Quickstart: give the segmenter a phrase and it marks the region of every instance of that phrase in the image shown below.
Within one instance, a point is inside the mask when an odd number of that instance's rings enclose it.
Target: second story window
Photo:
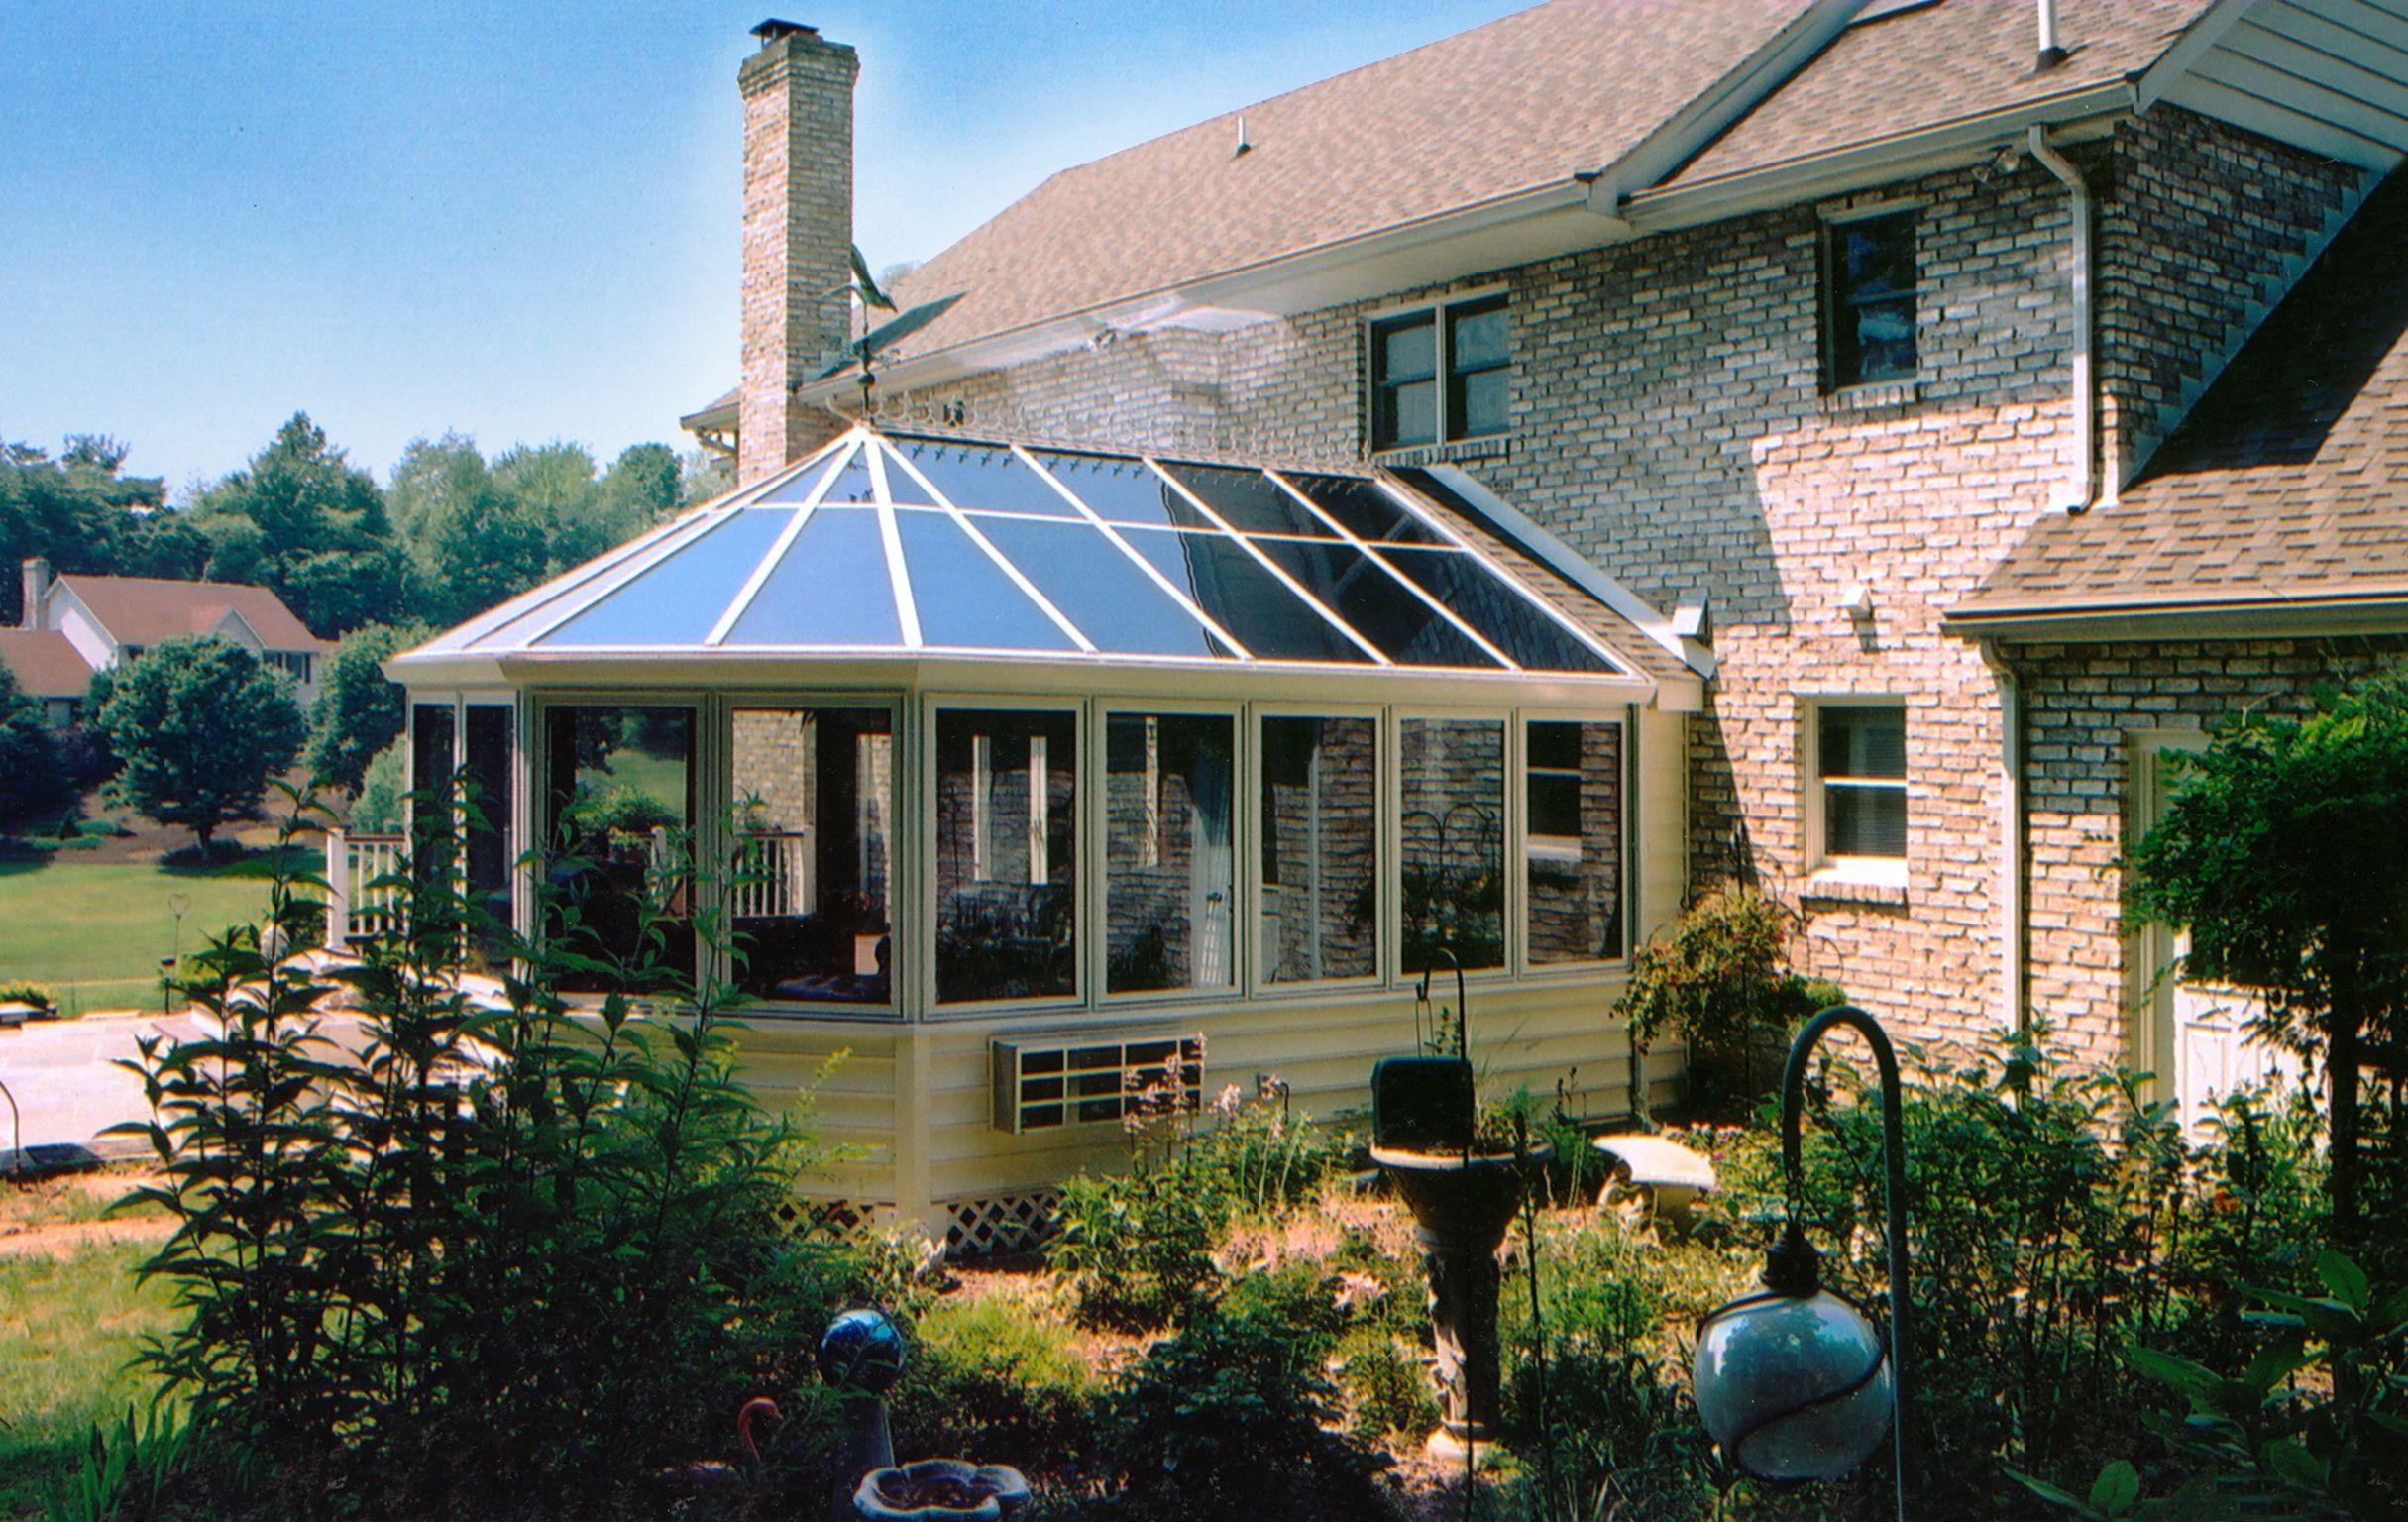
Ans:
[[[1500,434],[1508,428],[1509,359],[1506,299],[1501,293],[1376,319],[1370,327],[1370,448],[1378,450],[1424,446]]]
[[[1916,372],[1915,215],[1911,211],[1833,223],[1826,229],[1824,310],[1826,380],[1830,389],[1910,380]]]

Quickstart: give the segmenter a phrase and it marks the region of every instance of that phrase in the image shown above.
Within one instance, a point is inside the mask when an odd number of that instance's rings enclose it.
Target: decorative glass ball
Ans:
[[[902,1331],[885,1312],[874,1307],[845,1311],[834,1318],[821,1342],[818,1359],[822,1378],[829,1384],[870,1393],[881,1393],[893,1385],[905,1367],[908,1347]]]
[[[1855,1469],[1877,1448],[1889,1427],[1893,1409],[1892,1372],[1879,1334],[1853,1305],[1826,1290],[1806,1295],[1766,1295],[1735,1303],[1709,1317],[1696,1350],[1693,1376],[1694,1396],[1709,1433],[1735,1468],[1761,1479],[1835,1479]]]

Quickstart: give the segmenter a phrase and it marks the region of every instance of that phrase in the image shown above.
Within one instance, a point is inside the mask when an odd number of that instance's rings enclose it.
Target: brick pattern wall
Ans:
[[[738,74],[743,114],[742,265],[738,483],[759,480],[832,436],[838,424],[830,414],[794,403],[792,385],[822,369],[825,359],[849,341],[853,86],[858,60],[852,49],[800,32],[772,41],[744,61]]]
[[[2362,172],[2179,110],[2160,110],[2132,123],[2120,134],[2111,171],[2099,186],[2098,233],[2104,251],[2096,303],[2101,334],[2102,432],[2110,447],[2112,479],[2126,480],[2158,442],[2167,409],[2186,405],[2244,333],[2236,324],[2256,317],[2280,293],[2313,237],[2361,189]]]
[[[2408,636],[2326,640],[2247,640],[2084,646],[2029,645],[2008,651],[2023,684],[2027,772],[2028,936],[2033,1014],[2053,1025],[2062,1039],[2091,1059],[2107,1064],[2127,1057],[2128,947],[2117,934],[2125,878],[2119,863],[2147,822],[2131,817],[2127,797],[2139,738],[2152,730],[2212,732],[2217,723],[2246,710],[2297,715],[2310,711],[2309,694],[2319,681],[2359,678],[2408,657]]]
[[[1514,431],[1462,452],[1490,487],[1658,606],[1708,601],[1722,670],[1691,731],[1692,877],[1700,885],[1743,871],[1808,911],[1802,961],[1913,1035],[1981,1034],[2003,1020],[2000,815],[2005,795],[1998,682],[1975,647],[1940,630],[1939,620],[2055,498],[2074,470],[2067,194],[2028,162],[2009,175],[1951,171],[1858,195],[1566,257],[1449,285],[1248,326],[1217,337],[1178,332],[1127,337],[900,400],[908,420],[1053,438],[1300,461],[1361,458],[1362,322],[1368,312],[1502,282],[1510,292]],[[2338,202],[2337,175],[2302,156],[2167,109],[2071,155],[2100,193],[2101,371],[2127,399],[2158,397],[2222,345]],[[1802,821],[1804,733],[1819,695],[1885,696],[1904,702],[1909,729],[1909,854],[1904,888],[1819,880]],[[1916,207],[1918,372],[1914,381],[1828,395],[1822,386],[1818,275],[1823,217],[1894,203]],[[1858,584],[1870,594],[1870,617],[1854,618],[1840,604]]]

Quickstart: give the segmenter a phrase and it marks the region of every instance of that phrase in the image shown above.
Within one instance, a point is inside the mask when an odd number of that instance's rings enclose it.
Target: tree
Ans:
[[[2318,694],[2315,712],[2304,718],[2249,714],[2224,728],[2202,754],[2176,759],[2176,792],[2167,816],[2134,851],[2130,906],[2139,918],[2188,928],[2187,975],[2262,991],[2259,1035],[2325,1060],[2331,1087],[2332,1201],[2335,1236],[2346,1245],[2360,1238],[2360,1070],[2370,1059],[2396,1080],[2408,1067],[2401,1044],[2408,1005],[2408,679],[2397,673]]]
[[[313,631],[328,638],[365,623],[395,620],[408,599],[407,562],[395,543],[383,495],[367,473],[354,469],[305,413],[295,413],[248,466],[203,490],[193,508],[193,523],[212,543],[206,572],[211,579],[264,585],[275,591]]]
[[[114,789],[120,801],[159,822],[192,828],[205,854],[215,830],[228,821],[254,816],[267,780],[290,766],[302,746],[306,728],[288,680],[240,647],[218,638],[187,636],[164,642],[112,677],[99,720],[122,764]]]
[[[402,732],[407,719],[404,689],[385,678],[381,663],[423,639],[426,631],[419,626],[379,625],[367,625],[350,633],[324,667],[311,715],[311,734],[305,758],[318,780],[358,793],[368,764]]]
[[[149,519],[166,515],[157,511],[164,495],[160,481],[119,475],[126,446],[98,436],[72,435],[57,462],[33,445],[0,442],[0,627],[21,622],[21,585],[15,569],[25,558],[43,556],[60,573],[109,573],[119,571],[126,540],[141,536]]]
[[[473,442],[454,433],[435,440],[413,439],[394,468],[393,520],[426,589],[423,604],[427,617],[440,624],[455,623],[483,611],[535,585],[544,573],[547,552],[546,531],[541,519],[500,486]]]
[[[0,662],[0,827],[10,826],[64,807],[73,797],[73,786],[56,737],[44,712],[40,700],[22,692],[10,667]]]

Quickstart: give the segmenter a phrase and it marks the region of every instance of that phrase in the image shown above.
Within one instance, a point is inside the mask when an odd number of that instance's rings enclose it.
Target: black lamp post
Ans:
[[[1900,1075],[1892,1043],[1873,1017],[1849,1005],[1821,1011],[1799,1032],[1789,1055],[1783,1081],[1782,1128],[1789,1219],[1768,1257],[1763,1290],[1716,1310],[1702,1322],[1693,1369],[1694,1394],[1707,1428],[1733,1467],[1757,1478],[1781,1481],[1838,1477],[1856,1468],[1878,1446],[1885,1425],[1893,1435],[1899,1517],[1907,1519],[1911,1412],[1909,1259]],[[1891,1315],[1889,1350],[1852,1302],[1819,1286],[1818,1254],[1807,1241],[1799,1218],[1802,1183],[1801,1112],[1806,1061],[1824,1033],[1843,1026],[1861,1033],[1874,1051],[1880,1079],[1885,1152],[1885,1213]]]

